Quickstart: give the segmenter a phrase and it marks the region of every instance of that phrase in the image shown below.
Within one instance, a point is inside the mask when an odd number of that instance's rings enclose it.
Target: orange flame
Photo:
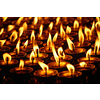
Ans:
[[[11,59],[11,55],[7,54],[9,53],[5,53],[4,52],[3,57],[5,63],[10,63]],[[8,61],[7,59],[8,57]]]
[[[80,21],[82,20],[82,17],[77,17],[77,20]]]
[[[95,28],[95,22],[93,21],[91,29],[91,33]]]
[[[8,17],[2,17],[4,23],[6,21]]]
[[[88,65],[84,62],[80,62],[79,65],[82,67],[84,67]]]
[[[74,43],[72,42],[68,36],[67,37],[67,43],[70,50],[74,51],[75,47]]]
[[[97,31],[97,34],[100,41],[100,31]]]
[[[16,46],[17,51],[18,55],[20,51],[20,39],[19,39]]]
[[[33,29],[31,35],[30,39],[32,42],[32,37],[35,41],[35,31]]]
[[[59,57],[64,59],[65,57],[65,53],[64,55],[63,48],[61,47],[58,48],[58,53]]]
[[[8,31],[10,31],[16,27],[13,25],[8,25]]]
[[[17,20],[16,25],[19,25],[20,24],[24,17],[21,17]]]
[[[52,38],[50,32],[48,37],[47,44],[47,48],[49,48],[49,50],[52,46]]]
[[[86,56],[86,58],[90,58],[91,53],[92,49],[91,48],[87,51]]]
[[[21,27],[19,29],[19,36],[21,37],[23,33],[24,29],[25,28]]]
[[[85,30],[86,39],[89,40],[91,39],[91,34],[92,36],[91,30],[85,26],[84,32]]]
[[[71,33],[71,29],[68,25],[66,28],[66,33],[69,34]]]
[[[24,44],[25,49],[26,48],[28,44],[28,40],[27,39],[25,43]]]
[[[60,17],[57,17],[56,20],[56,24],[54,25],[58,25],[59,21],[60,21]]]
[[[20,58],[19,68],[23,68],[24,66],[24,61],[21,59]]]
[[[24,22],[22,28],[23,26],[23,30],[26,31],[28,26],[26,22]]]
[[[34,24],[32,25],[36,25],[38,21],[38,17],[34,17],[34,19],[32,23]]]
[[[35,55],[39,55],[39,46],[38,45],[34,45],[33,47],[34,53]]]
[[[79,30],[78,34],[79,40],[80,45],[82,45],[84,41],[84,35],[82,31],[82,27],[80,27]]]
[[[68,71],[72,74],[74,74],[75,70],[74,66],[71,64],[67,64]]]
[[[7,40],[0,40],[0,47],[2,47],[6,41]]]
[[[39,29],[39,37],[41,37],[43,30],[43,26],[42,23]]]
[[[96,21],[95,27],[97,28],[97,32],[99,27],[100,29],[100,19],[97,23]]]
[[[10,36],[10,41],[13,42],[17,39],[17,34],[18,34],[16,30],[14,30]],[[12,39],[12,37],[13,37],[13,38]]]
[[[52,30],[53,26],[53,22],[52,21],[49,25],[49,30]]]
[[[95,18],[97,19],[95,20],[100,21],[100,18],[98,17]]]
[[[4,29],[3,27],[0,31],[0,34],[1,36],[4,31]]]
[[[78,28],[79,26],[79,22],[76,20],[75,19],[73,26],[74,28]]]
[[[30,61],[31,62],[32,62],[34,57],[35,57],[34,51],[32,51],[30,55],[30,59],[29,57]]]
[[[58,32],[57,31],[53,38],[53,42],[56,42],[58,36]]]
[[[60,34],[63,39],[65,36],[65,32],[61,23],[60,28]]]

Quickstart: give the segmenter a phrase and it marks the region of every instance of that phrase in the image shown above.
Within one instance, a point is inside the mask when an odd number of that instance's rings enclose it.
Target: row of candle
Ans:
[[[48,82],[48,76],[50,80],[53,80],[51,76],[55,76],[59,77],[62,81],[67,80],[67,83],[71,81],[67,79],[69,79],[79,79],[79,76],[82,76],[82,74],[86,76],[86,72],[91,71],[98,67],[99,63],[98,65],[100,59],[97,57],[91,57],[91,55],[95,56],[99,55],[99,29],[97,25],[99,21],[97,17],[97,21],[95,27],[94,26],[94,20],[92,25],[91,30],[85,26],[85,28],[81,25],[75,28],[74,28],[67,26],[66,28],[66,32],[64,31],[65,27],[66,26],[63,26],[62,22],[58,16],[56,19],[56,24],[58,19],[59,25],[55,25],[58,27],[59,26],[59,28],[58,29],[53,27],[54,21],[50,22],[49,27],[47,27],[47,29],[43,31],[43,26],[41,26],[46,24],[40,24],[43,20],[42,19],[40,23],[38,20],[39,24],[41,25],[35,24],[28,24],[31,26],[33,25],[35,28],[37,25],[41,27],[39,29],[39,27],[35,30],[34,28],[30,30],[26,29],[25,28],[30,18],[26,21],[24,22],[25,18],[23,21],[23,25],[22,23],[16,25],[14,29],[10,30],[10,32],[5,32],[3,27],[1,30],[1,37],[0,44],[1,56],[3,52],[4,54],[4,61],[2,60],[0,61],[1,66],[8,66],[14,65],[18,66],[18,61],[23,62],[23,61],[24,60],[25,67],[20,66],[12,69],[9,67],[10,73],[18,74],[20,73],[25,74],[23,73],[28,73],[35,72],[32,74],[40,79],[39,77],[45,77],[47,78],[42,80],[46,80],[49,84],[50,81]],[[24,19],[21,17],[16,21],[11,21],[14,23],[18,23],[19,20]],[[73,23],[77,22],[78,24],[82,24],[82,21],[78,22],[76,19]],[[75,38],[79,38],[79,43],[78,41],[72,42]],[[37,70],[39,66],[39,65],[44,69],[42,70]],[[85,38],[87,39],[84,39],[83,29],[84,29],[86,37]],[[89,48],[91,47],[95,47],[93,52],[92,53],[92,49]],[[50,20],[44,18],[45,22]],[[79,58],[82,56],[85,56],[85,52],[86,53],[86,57]],[[33,23],[37,19],[35,16]],[[7,69],[4,67],[1,68],[6,72],[4,69]],[[8,53],[10,54],[6,53],[6,57],[4,52],[10,52]],[[70,29],[72,29],[72,32],[69,32]],[[17,32],[17,27],[19,30],[19,32]],[[39,32],[37,34],[37,30],[38,28]],[[3,37],[7,35],[9,35],[7,37]],[[22,46],[20,46],[20,43],[22,43]],[[76,64],[78,60],[79,64]],[[25,57],[29,58],[27,59],[27,61]],[[29,38],[29,34],[30,36],[30,41]],[[69,70],[70,71],[65,71],[65,70]],[[11,61],[11,57],[13,58]],[[8,38],[7,40],[4,39]],[[95,40],[95,44],[92,44],[94,43]],[[13,52],[10,51],[14,50]],[[43,47],[40,46],[44,45],[43,46]],[[65,44],[67,43],[68,45]],[[19,59],[23,59],[23,60],[22,60]],[[51,62],[49,61],[52,60]],[[11,46],[11,50],[10,49]]]

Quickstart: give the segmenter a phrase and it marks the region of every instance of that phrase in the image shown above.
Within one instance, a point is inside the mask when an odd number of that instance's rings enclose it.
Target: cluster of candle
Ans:
[[[0,28],[0,77],[1,83],[99,83],[100,70],[99,66],[100,58],[100,49],[99,51],[100,43],[100,18],[98,17],[94,18],[90,17],[91,18],[81,17],[28,17],[21,17],[17,18],[17,17],[13,18],[9,17],[1,17],[0,20],[1,23]]]

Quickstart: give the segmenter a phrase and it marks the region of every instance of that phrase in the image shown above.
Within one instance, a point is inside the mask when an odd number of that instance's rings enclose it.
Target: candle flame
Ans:
[[[20,39],[19,39],[16,46],[17,51],[18,55],[20,51]]]
[[[15,26],[13,25],[8,25],[8,32],[15,28]]]
[[[95,28],[96,26],[97,31],[100,31],[100,19],[97,23],[96,21]]]
[[[50,32],[48,37],[47,44],[47,48],[51,48],[52,46],[52,38]]]
[[[6,41],[7,40],[0,40],[0,47],[2,47]]]
[[[24,17],[21,17],[17,20],[16,25],[20,25],[20,24]]]
[[[32,37],[35,41],[35,31],[33,29],[31,35],[30,39],[32,42]]]
[[[53,42],[56,42],[58,36],[58,32],[56,32],[56,33],[53,37]]]
[[[19,36],[21,37],[23,33],[24,29],[25,28],[21,27],[19,29]]]
[[[85,62],[81,62],[79,64],[81,67],[85,67],[87,64]]]
[[[63,52],[63,48],[61,47],[58,48],[58,53],[59,57],[64,59],[65,57],[65,53]]]
[[[34,19],[32,23],[34,25],[36,25],[38,21],[38,17],[34,17]]]
[[[6,21],[8,17],[2,17],[4,23]]]
[[[64,38],[65,36],[65,32],[63,28],[63,25],[61,23],[60,28],[60,32],[61,38]]]
[[[69,72],[74,74],[75,70],[74,66],[71,64],[67,64],[67,68]]]
[[[93,21],[91,29],[91,33],[95,28],[95,22]]]
[[[97,31],[97,34],[100,41],[100,31]]]
[[[24,22],[22,26],[23,27],[23,31],[26,31],[28,26],[26,22]]]
[[[77,20],[80,21],[82,20],[82,17],[77,17]]]
[[[4,31],[4,29],[3,27],[0,31],[0,34],[1,36]]]
[[[59,21],[60,21],[60,17],[57,17],[56,20],[56,24],[54,25],[58,25]]]
[[[23,68],[24,66],[24,60],[20,59],[19,68]]]
[[[11,59],[11,55],[7,54],[9,53],[4,53],[3,56],[4,62],[7,63],[7,57],[8,59],[8,63],[10,63]]]
[[[26,48],[28,44],[28,40],[27,39],[25,43],[24,44],[25,49]]]
[[[30,55],[30,59],[29,57],[30,61],[31,63],[32,61],[35,56],[34,51],[33,50]]]
[[[10,41],[14,42],[17,38],[17,34],[18,34],[16,30],[14,30],[10,36]]]
[[[43,30],[43,26],[42,23],[39,29],[39,37],[41,37]]]
[[[98,17],[95,18],[97,19],[95,20],[100,21],[100,18]]]
[[[71,29],[68,25],[66,28],[66,33],[69,34],[71,33]]]
[[[86,56],[86,58],[89,58],[91,54],[92,49],[91,48],[87,51]]]
[[[33,48],[35,55],[38,55],[39,53],[39,46],[38,45],[34,45]]]
[[[75,28],[79,28],[79,22],[76,20],[75,19],[73,26]]]
[[[49,25],[49,30],[52,30],[53,26],[53,22],[52,21]]]

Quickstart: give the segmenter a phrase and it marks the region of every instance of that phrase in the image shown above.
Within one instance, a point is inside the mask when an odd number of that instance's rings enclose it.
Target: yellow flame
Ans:
[[[92,34],[90,29],[85,26],[85,29],[84,29],[86,37],[87,40],[91,40],[91,36]]]
[[[60,17],[57,17],[56,20],[56,24],[54,25],[58,25],[59,21],[60,21]]]
[[[41,37],[43,30],[43,26],[42,23],[39,29],[39,37]]]
[[[33,50],[30,55],[30,59],[29,57],[30,61],[31,63],[32,61],[35,56],[34,51]]]
[[[8,59],[8,63],[10,63],[11,59],[11,55],[7,54],[9,53],[4,53],[3,56],[4,62],[7,63],[7,57]]]
[[[82,31],[82,27],[80,27],[79,30],[78,34],[79,40],[80,45],[82,45],[84,41],[84,35]]]
[[[65,53],[64,55],[63,48],[61,47],[58,48],[58,53],[59,57],[64,59],[65,57]]]
[[[56,42],[58,36],[58,32],[57,31],[53,38],[53,42]]]
[[[2,47],[6,41],[7,40],[0,40],[0,47]]]
[[[19,68],[23,68],[24,66],[24,60],[20,59]]]
[[[67,42],[69,49],[73,51],[75,47],[74,43],[72,42],[68,36],[67,37]]]
[[[97,32],[99,27],[100,29],[100,19],[97,23],[96,21],[95,27],[97,28]]]
[[[63,25],[61,23],[60,28],[60,34],[63,39],[65,36],[65,32],[63,28]]]
[[[47,48],[51,48],[52,46],[52,38],[50,32],[48,37],[47,44]]]
[[[67,64],[67,67],[69,72],[74,74],[75,70],[74,66],[71,64]]]
[[[25,28],[21,27],[19,29],[19,36],[21,37],[23,33],[24,29]]]
[[[23,30],[26,31],[28,26],[26,22],[24,22],[22,28],[23,26]]]
[[[17,38],[17,34],[18,34],[16,30],[14,30],[10,36],[10,41],[14,42]],[[13,38],[12,39],[12,37],[13,37]]]
[[[53,26],[53,22],[52,21],[49,25],[49,30],[52,30]]]
[[[8,31],[10,31],[16,27],[13,25],[8,25]]]
[[[100,41],[100,31],[97,31],[97,34]]]
[[[91,29],[91,33],[95,28],[95,22],[93,21]]]
[[[71,33],[71,29],[68,25],[66,28],[66,33],[69,34]]]
[[[81,62],[79,64],[81,67],[85,67],[87,64],[85,62]]]
[[[41,68],[45,71],[45,70],[48,71],[49,69],[49,68],[45,63],[38,61],[39,64]]]
[[[3,27],[0,31],[0,34],[1,36],[4,31],[4,29]]]
[[[73,26],[74,28],[78,28],[79,26],[79,22],[76,20],[75,19]]]
[[[38,45],[34,45],[33,48],[35,55],[38,55],[39,53],[39,46]],[[38,49],[38,53],[37,51]]]
[[[97,19],[95,20],[100,21],[100,18],[98,17],[95,18]]]
[[[21,17],[17,20],[16,25],[19,25],[20,24],[24,17]]]
[[[89,58],[91,54],[92,49],[91,48],[87,51],[86,56],[86,58]]]
[[[18,55],[20,51],[20,39],[19,39],[16,46],[17,51]]]
[[[28,44],[28,40],[27,39],[25,43],[24,44],[25,49],[26,48]]]
[[[4,23],[6,21],[8,17],[2,17]]]
[[[32,25],[36,25],[38,21],[38,17],[34,17],[34,19],[32,23],[34,24]]]

